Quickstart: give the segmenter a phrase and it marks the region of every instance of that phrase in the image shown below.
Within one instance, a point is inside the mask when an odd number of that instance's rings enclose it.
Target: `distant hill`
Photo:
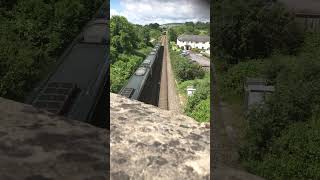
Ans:
[[[168,24],[164,24],[160,25],[161,29],[163,27],[172,27],[180,25],[183,25],[185,23],[166,23]]]

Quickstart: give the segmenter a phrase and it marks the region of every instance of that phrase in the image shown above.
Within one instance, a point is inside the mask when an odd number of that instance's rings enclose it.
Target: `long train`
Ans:
[[[125,86],[120,90],[119,94],[128,98],[144,102],[149,104],[158,105],[158,101],[160,85],[160,80],[161,64],[163,56],[163,46],[157,44],[152,50],[149,54],[140,65],[133,75],[130,78]]]
[[[107,54],[109,39],[107,30],[108,24],[109,14],[107,13],[108,5],[105,3],[98,11],[92,20],[88,23],[86,25],[83,30],[74,40],[59,59],[57,67],[33,92],[27,102],[38,108],[43,109],[56,114],[65,116],[71,119],[83,121],[102,127],[106,127],[107,125],[106,115],[106,111],[101,110],[100,108],[106,108],[107,101],[106,98],[107,94],[109,63]]]

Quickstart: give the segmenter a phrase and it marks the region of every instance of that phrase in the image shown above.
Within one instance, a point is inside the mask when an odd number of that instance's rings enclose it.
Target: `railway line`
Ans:
[[[162,63],[161,77],[160,86],[159,100],[158,107],[162,109],[168,110],[168,85],[167,68],[167,59],[165,58],[163,58]],[[162,41],[161,39],[162,46],[165,46],[166,40],[166,36],[162,36]],[[163,57],[167,57],[166,56],[167,51],[164,51],[164,53]]]
[[[159,86],[161,66],[161,62],[163,54],[163,47],[159,44],[157,44],[148,55],[129,79],[126,85],[120,90],[119,94],[128,98],[141,101],[146,103],[151,104],[156,106],[158,104],[159,96]]]
[[[37,108],[44,109],[55,114],[65,116],[71,119],[83,121],[101,127],[107,127],[106,115],[105,108],[107,104],[107,96],[108,76],[109,64],[107,52],[109,38],[106,28],[108,24],[108,18],[109,14],[107,12],[108,6],[105,2],[92,19],[84,27],[58,60],[57,66],[52,71],[34,90],[25,103],[31,104]]]
[[[176,85],[173,71],[170,58],[168,43],[167,35],[162,36],[162,45],[164,46],[164,50],[162,64],[161,80],[160,87],[159,104],[159,108],[172,111],[180,112],[181,110],[180,106],[180,102],[176,89]]]
[[[173,72],[171,65],[168,44],[167,35],[164,34],[161,38],[160,42],[145,59],[136,71],[130,78],[125,86],[120,90],[119,94],[131,99],[139,100],[140,101],[157,106],[162,109],[167,110],[173,111],[180,112],[180,103],[178,95],[176,89],[176,85]]]

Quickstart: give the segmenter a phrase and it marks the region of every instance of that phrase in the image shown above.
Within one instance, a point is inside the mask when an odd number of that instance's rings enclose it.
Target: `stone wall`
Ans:
[[[168,180],[183,179],[194,180],[209,179],[210,173],[210,128],[204,124],[200,124],[191,118],[183,115],[160,109],[154,106],[148,105],[137,101],[133,101],[115,94],[111,94],[111,112],[110,133],[110,155],[111,179],[115,180],[120,179],[124,180],[129,179],[135,180],[136,179],[164,179]]]
[[[208,124],[200,124],[189,117],[160,109],[154,106],[131,100],[111,93],[111,106],[110,139],[108,130],[100,129],[85,123],[56,116],[50,113],[36,109],[31,106],[0,98],[0,179],[7,180],[104,180],[109,178],[113,180],[162,179],[173,180],[178,179],[199,180],[203,179],[208,180],[210,175],[210,129]],[[216,164],[216,168],[212,174],[214,179],[229,180],[233,179],[242,180],[263,180],[248,173]],[[109,164],[109,139],[111,148],[110,167]]]
[[[0,98],[0,179],[3,180],[104,180],[108,178],[109,160],[107,154],[109,153],[108,148],[108,131],[100,129],[79,121],[75,121],[56,116],[50,113],[35,109],[31,106]]]

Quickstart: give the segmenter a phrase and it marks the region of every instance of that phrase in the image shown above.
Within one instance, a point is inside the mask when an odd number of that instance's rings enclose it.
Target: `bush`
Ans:
[[[313,42],[310,38],[305,44],[300,55],[296,57],[280,56],[274,56],[271,61],[267,65],[266,71],[269,75],[270,80],[275,85],[276,90],[269,100],[262,106],[252,109],[249,113],[247,117],[249,125],[246,137],[246,141],[242,146],[240,153],[241,160],[250,170],[262,176],[272,179],[319,179],[319,159],[314,157],[319,157],[320,148],[318,137],[319,120],[320,88],[320,58],[313,49],[318,46],[317,42]]]
[[[121,89],[127,82],[130,77],[138,67],[142,61],[143,59],[140,57],[133,55],[120,54],[117,61],[113,64],[111,65],[110,72],[110,76],[111,82],[110,87],[110,91],[114,93],[118,93]]]
[[[213,46],[218,57],[222,60],[228,61],[228,63],[237,63],[240,61],[247,59],[254,59],[268,57],[273,51],[277,50],[283,53],[295,54],[303,41],[303,35],[294,22],[294,18],[281,4],[274,2],[258,0],[227,0],[223,1],[217,1],[212,12],[213,21],[212,26]]]
[[[200,65],[193,63],[192,63],[184,57],[183,57],[177,52],[170,50],[170,57],[172,62],[174,73],[175,71],[176,78],[179,82],[184,81],[196,79],[200,79],[204,77],[205,73],[205,72]]]
[[[210,120],[210,98],[205,99],[207,100],[203,100],[197,105],[196,105],[194,109],[191,113],[191,114],[189,113],[190,116],[199,122],[209,122]]]
[[[244,93],[244,84],[247,77],[258,77],[262,75],[263,63],[262,61],[257,61],[251,60],[253,61],[242,62],[228,69],[228,71],[219,78],[219,90],[221,93],[223,97],[234,96],[238,96],[242,97]]]
[[[196,111],[195,110],[195,107],[202,101],[208,99],[210,94],[210,80],[209,78],[205,78],[198,84],[195,87],[196,90],[193,96],[189,97],[185,108],[185,113],[190,116],[192,116],[192,112]]]
[[[279,138],[277,138],[270,148],[268,152],[263,158],[261,163],[255,162],[252,166],[252,170],[258,174],[266,178],[271,179],[319,179],[320,177],[320,152],[319,148],[320,144],[320,119],[315,119],[307,122],[301,122],[294,124],[290,126],[283,132]]]

